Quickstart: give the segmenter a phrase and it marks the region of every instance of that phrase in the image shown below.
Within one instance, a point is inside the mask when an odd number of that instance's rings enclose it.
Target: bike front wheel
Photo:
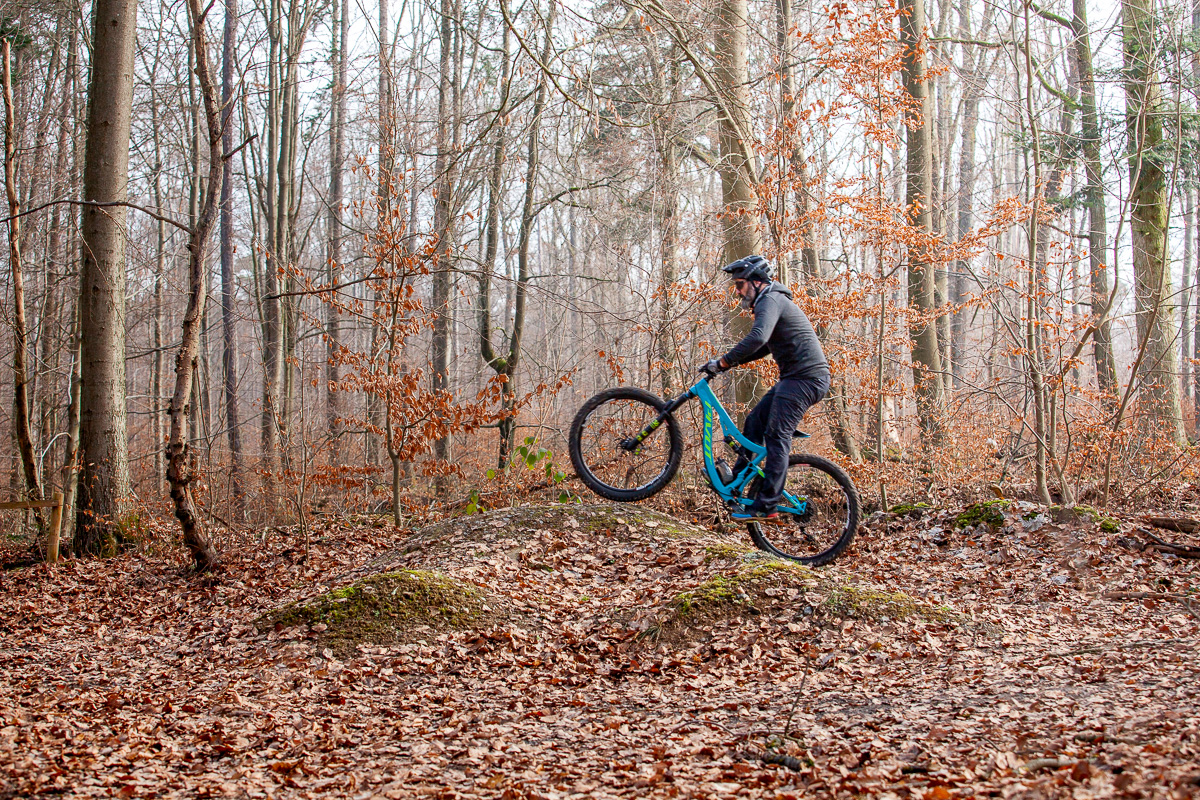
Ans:
[[[600,496],[613,501],[628,502],[647,498],[664,488],[674,476],[682,460],[683,442],[677,421],[670,415],[635,447],[629,444],[657,418],[666,403],[649,392],[632,387],[619,387],[602,392],[589,399],[578,412],[572,424],[569,437],[569,452],[575,471],[586,486]]]
[[[848,475],[834,463],[819,456],[802,453],[791,455],[784,492],[784,499],[778,504],[778,521],[748,524],[748,530],[754,544],[760,549],[786,559],[812,566],[819,566],[831,562],[849,546],[857,530],[859,518],[859,500],[856,489]],[[749,485],[746,497],[755,497],[762,479],[757,478]]]

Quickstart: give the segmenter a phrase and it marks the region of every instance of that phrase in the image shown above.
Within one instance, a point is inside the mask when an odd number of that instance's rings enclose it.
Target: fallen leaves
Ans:
[[[16,796],[561,797],[1012,797],[1194,796],[1197,753],[1197,623],[1178,601],[1114,603],[1105,592],[1196,596],[1196,562],[1129,552],[1092,531],[1046,520],[1025,527],[1011,511],[1002,526],[952,530],[956,510],[920,509],[879,539],[870,529],[845,560],[818,573],[830,586],[872,585],[952,616],[852,615],[828,602],[834,591],[775,576],[742,592],[758,611],[703,617],[686,638],[648,636],[676,597],[760,564],[741,541],[627,507],[590,516],[583,509],[545,509],[452,521],[394,542],[370,526],[331,527],[314,537],[308,560],[292,559],[285,540],[226,558],[227,573],[207,582],[186,577],[177,562],[145,555],[31,568],[1,574],[0,781]],[[418,620],[404,641],[327,648],[328,621],[260,631],[253,621],[276,608],[322,595],[375,573],[429,569],[485,590],[506,617],[483,629],[441,628]]]

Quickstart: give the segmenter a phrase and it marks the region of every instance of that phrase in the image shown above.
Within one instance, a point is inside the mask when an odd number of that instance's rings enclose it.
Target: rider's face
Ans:
[[[756,287],[754,283],[750,281],[739,279],[734,280],[734,289],[739,296],[745,300],[750,300],[753,296]]]

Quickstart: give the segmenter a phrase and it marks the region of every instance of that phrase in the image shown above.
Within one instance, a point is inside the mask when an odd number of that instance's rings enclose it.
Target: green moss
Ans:
[[[744,566],[733,573],[716,575],[690,591],[679,594],[671,601],[670,606],[676,618],[680,619],[717,613],[737,607],[752,607],[754,601],[768,585],[791,579],[801,579],[813,577],[812,571],[800,565],[780,560],[773,560]]]
[[[995,529],[1001,527],[1004,522],[1003,510],[1009,507],[1009,501],[996,499],[971,505],[956,517],[954,523],[954,528],[964,528],[981,524],[985,524]]]
[[[474,627],[485,622],[484,596],[478,588],[438,573],[420,570],[401,570],[372,576],[306,601],[289,605],[259,619],[259,627],[307,625],[325,625],[319,637],[336,650],[345,651],[360,642],[389,642],[403,640],[407,631],[421,625],[437,629]]]
[[[1110,517],[1106,517],[1100,520],[1099,527],[1102,532],[1113,534],[1117,533],[1120,529],[1118,521],[1115,519]]]
[[[918,515],[922,512],[931,509],[930,504],[923,502],[915,503],[903,503],[895,505],[889,509],[889,513],[899,516],[909,516]]]
[[[705,547],[706,557],[706,563],[719,559],[734,560],[739,560],[752,551],[751,547],[726,543],[718,543]]]
[[[835,615],[865,620],[877,620],[885,618],[896,620],[919,618],[931,621],[951,621],[957,619],[957,614],[945,606],[936,607],[928,605],[902,592],[890,592],[851,586],[844,586],[835,588],[821,606],[821,610]]]

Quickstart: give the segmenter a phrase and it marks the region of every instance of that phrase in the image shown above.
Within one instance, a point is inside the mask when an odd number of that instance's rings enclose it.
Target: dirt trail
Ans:
[[[227,558],[227,571],[211,580],[184,576],[180,560],[140,555],[0,573],[0,796],[439,797],[1190,797],[1200,795],[1199,599],[1103,599],[1113,592],[1198,596],[1197,563],[1118,545],[1131,531],[1104,533],[1093,523],[1058,525],[1010,511],[1002,529],[953,530],[948,513],[876,521],[838,564],[815,573],[769,569],[742,537],[725,537],[632,509],[596,507],[587,513],[542,509],[469,519],[406,537],[365,526],[329,524],[308,553],[286,541]],[[254,623],[263,614],[383,568],[434,570],[490,592],[493,615],[468,629],[417,628],[395,642],[334,651],[311,625],[262,632]],[[673,600],[718,585],[732,588],[682,616]],[[905,610],[870,593],[840,591],[865,586],[907,593],[918,602]],[[763,763],[763,753],[793,766]]]

